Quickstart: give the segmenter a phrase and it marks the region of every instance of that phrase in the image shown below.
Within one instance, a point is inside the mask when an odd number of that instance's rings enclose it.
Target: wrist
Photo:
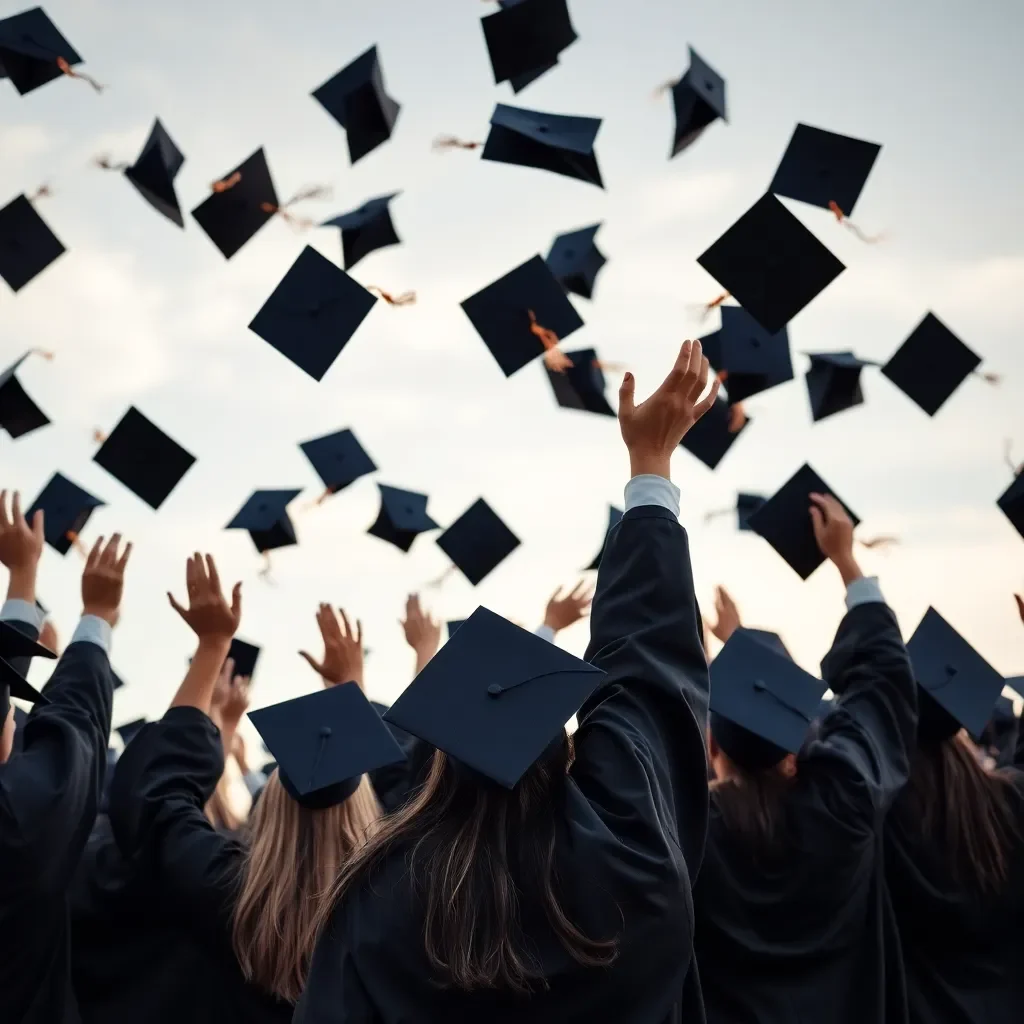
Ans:
[[[848,586],[856,580],[863,578],[863,573],[851,552],[840,557],[832,559],[843,581],[844,585]]]
[[[643,475],[657,475],[671,480],[671,456],[629,450],[631,477]]]
[[[223,652],[223,657],[225,660],[230,650],[231,642],[231,637],[207,636],[198,635],[197,654],[201,652],[209,654]]]
[[[553,633],[557,634],[561,630],[561,626],[559,622],[551,617],[546,616],[542,622],[543,627],[550,629]]]
[[[89,604],[83,606],[82,616],[92,616],[101,619],[109,624],[113,629],[116,625],[119,617],[119,611],[117,607],[113,608],[105,607]]]
[[[36,599],[36,588],[37,564],[33,562],[32,566],[21,566],[11,567],[7,593],[7,600],[23,600],[33,604]]]

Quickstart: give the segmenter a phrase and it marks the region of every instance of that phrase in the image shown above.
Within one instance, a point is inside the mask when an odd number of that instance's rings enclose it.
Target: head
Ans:
[[[9,759],[13,749],[16,726],[15,722],[14,707],[7,701],[7,711],[0,734],[0,764],[6,763]],[[1,709],[4,702],[0,702]]]
[[[302,806],[286,792],[275,769],[249,817],[249,839],[234,916],[233,943],[236,956],[246,978],[284,1001],[296,1002],[302,991],[317,935],[317,907],[345,865],[375,827],[381,812],[367,775],[362,778],[355,792],[340,804],[316,811]]]
[[[520,923],[520,902],[540,909],[561,946],[582,966],[608,966],[617,954],[615,937],[589,938],[570,919],[561,905],[555,861],[556,827],[572,756],[572,739],[563,733],[510,791],[436,751],[426,783],[407,805],[389,818],[343,871],[321,913],[321,927],[349,888],[371,872],[389,849],[399,843],[407,853],[411,878],[422,900],[425,952],[439,982],[464,991],[496,989],[524,994],[543,982]]]

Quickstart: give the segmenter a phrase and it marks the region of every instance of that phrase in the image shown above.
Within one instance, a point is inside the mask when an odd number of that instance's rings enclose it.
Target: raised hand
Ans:
[[[19,492],[14,491],[9,515],[7,504],[7,490],[0,491],[0,561],[10,572],[8,598],[24,600],[32,604],[35,600],[35,586],[38,562],[41,556],[44,540],[42,509],[36,511],[31,527],[22,515]]]
[[[853,522],[840,502],[834,496],[812,493],[810,511],[815,539],[821,552],[836,565],[846,585],[863,575],[853,555],[854,531]]]
[[[544,618],[544,625],[552,629],[556,633],[572,625],[588,615],[594,591],[581,579],[574,589],[564,594],[560,586],[548,601]]]
[[[186,584],[189,606],[183,607],[169,591],[167,596],[171,605],[198,637],[200,641],[218,642],[228,645],[238,628],[242,610],[240,581],[233,586],[230,605],[222,592],[219,575],[212,555],[203,556],[197,552],[186,562]]]
[[[435,654],[440,644],[441,624],[422,609],[419,594],[410,594],[407,600],[405,620],[400,620],[408,644],[412,647],[416,655],[416,675],[422,670]]]
[[[1022,623],[1024,623],[1024,597],[1019,594],[1014,594],[1019,615],[1021,619]]]
[[[344,610],[339,608],[341,622],[330,604],[321,603],[316,616],[324,645],[323,659],[319,662],[307,651],[298,652],[322,678],[326,687],[353,681],[363,687],[363,651],[361,622],[357,620],[355,631],[351,626]]]
[[[123,552],[119,553],[121,534],[114,534],[104,547],[104,537],[98,538],[88,556],[83,573],[81,587],[83,606],[83,615],[93,615],[105,620],[113,627],[117,625],[123,593],[125,571],[132,549],[131,542],[125,544]]]
[[[720,642],[725,643],[729,638],[742,624],[738,608],[728,591],[723,586],[717,586],[715,593],[715,611],[717,618],[717,622],[707,624],[711,632]]]

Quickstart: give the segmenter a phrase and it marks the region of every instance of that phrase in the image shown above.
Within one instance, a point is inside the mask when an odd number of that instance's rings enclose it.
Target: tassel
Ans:
[[[702,321],[715,309],[721,306],[727,300],[731,297],[731,292],[725,291],[709,302],[700,307],[700,317]]]
[[[416,291],[406,291],[396,296],[375,285],[368,285],[367,290],[377,295],[389,305],[394,306],[402,306],[415,304],[416,300]]]
[[[30,202],[34,202],[42,198],[50,198],[53,194],[51,187],[48,183],[41,184],[33,194],[27,197]]]
[[[52,362],[55,358],[55,354],[51,351],[45,350],[38,348],[34,348],[29,350],[31,354],[36,354],[42,357],[44,360]]]
[[[667,80],[662,83],[653,91],[652,98],[657,100],[661,98],[664,94],[673,90],[680,80],[677,78],[675,79]]]
[[[442,151],[448,149],[453,149],[474,150],[484,146],[484,142],[474,141],[465,141],[451,135],[443,135],[436,138],[432,144],[433,151]]]
[[[56,62],[59,70],[66,76],[83,80],[92,86],[97,93],[102,93],[105,87],[89,76],[83,73],[75,71],[64,57],[58,57]]]
[[[1024,473],[1024,464],[1016,465],[1012,458],[1012,451],[1013,443],[1011,439],[1004,440],[1004,460],[1015,478]]]
[[[98,156],[93,159],[93,164],[101,169],[109,171],[124,171],[131,165],[126,162],[122,162],[114,163],[108,155],[104,154]]]
[[[430,589],[439,589],[456,570],[456,566],[453,564],[448,566],[444,572],[440,576],[433,580],[428,582],[426,586]]]
[[[859,543],[866,549],[883,549],[897,545],[901,542],[898,537],[889,535],[882,535],[867,539],[859,539]]]
[[[884,239],[886,235],[882,234],[874,236],[868,236],[858,227],[849,221],[842,210],[835,201],[830,201],[828,205],[829,210],[833,213],[838,222],[842,224],[862,241],[868,244],[876,244]]]
[[[233,188],[241,181],[242,177],[241,172],[237,171],[226,178],[213,182],[210,187],[214,193],[222,193]]]
[[[976,370],[972,373],[986,383],[993,386],[998,386],[1002,381],[1002,375],[992,372],[984,372]]]
[[[271,576],[272,566],[270,555],[268,551],[261,552],[263,563],[261,568],[258,572],[258,577],[270,585],[275,585]]]
[[[332,488],[327,488],[316,498],[306,502],[300,507],[300,513],[308,512],[323,505],[335,492]]]
[[[88,552],[77,533],[73,531],[68,531],[65,535],[77,553],[85,559],[88,559]]]
[[[748,423],[748,418],[743,407],[742,403],[737,403],[729,407],[729,423],[727,428],[728,434],[737,434]]]
[[[705,513],[702,521],[706,524],[724,516],[731,515],[736,512],[735,506],[727,508],[714,510]]]
[[[298,218],[289,212],[290,208],[296,204],[307,200],[327,197],[331,193],[328,186],[313,186],[300,191],[294,195],[285,203],[278,205],[268,202],[260,203],[260,209],[266,213],[281,216],[284,220],[299,230],[305,230],[314,226],[315,222],[307,218]]]
[[[530,323],[530,330],[538,339],[545,348],[544,359],[545,365],[553,372],[564,373],[568,369],[573,367],[573,362],[558,348],[559,338],[554,332],[538,323],[534,311],[530,308],[527,312]]]

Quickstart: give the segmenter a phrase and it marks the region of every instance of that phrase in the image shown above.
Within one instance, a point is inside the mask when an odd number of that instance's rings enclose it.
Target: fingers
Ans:
[[[195,557],[189,557],[186,562],[186,587],[187,595],[190,601],[197,587],[197,581],[195,561]]]
[[[361,620],[357,620],[356,625],[356,630],[355,643],[361,648],[362,644],[363,632]]]
[[[235,583],[232,589],[231,611],[232,615],[236,622],[240,620],[242,609],[242,585],[240,581]]]
[[[318,675],[323,676],[324,674],[324,666],[317,661],[308,651],[298,651],[299,655],[306,660],[310,666]]]
[[[716,376],[708,393],[704,399],[694,405],[694,423],[705,415],[715,404],[718,397],[721,386],[721,379]],[[703,362],[707,363],[706,358]]]
[[[619,408],[618,415],[620,419],[627,419],[631,417],[634,411],[635,379],[631,373],[626,373],[620,386],[619,391]]]
[[[825,521],[823,511],[817,506],[813,504],[810,508],[810,515],[812,520],[812,524],[816,539],[818,539],[819,543],[825,529]]]
[[[128,541],[126,544],[121,557],[116,563],[116,567],[117,571],[123,574],[125,570],[133,548],[132,542]]]
[[[321,631],[326,647],[330,645],[340,646],[345,640],[337,617],[332,607],[326,603],[321,606]]]
[[[14,526],[20,526],[24,521],[22,515],[20,501],[20,492],[14,491],[12,499],[11,517],[11,521]]]
[[[689,398],[695,403],[703,393],[707,385],[708,377],[710,373],[710,364],[708,359],[702,355],[699,346],[694,351],[698,353],[699,361],[694,369],[696,374],[694,383],[689,392]]]
[[[345,610],[342,608],[338,608],[343,626],[343,636],[347,639],[351,640],[353,636],[353,631],[348,619]]]
[[[89,553],[86,564],[86,572],[95,569],[99,563],[104,539],[101,535],[96,541]]]
[[[45,522],[44,511],[38,508],[33,515],[32,530],[38,543],[42,543],[45,535]]]
[[[0,529],[5,529],[10,527],[11,523],[7,513],[7,489],[0,490]]]
[[[584,579],[580,579],[575,587],[574,587],[569,596],[574,599],[578,599],[586,588],[588,582]]]
[[[187,610],[183,606],[179,604],[171,592],[167,592],[168,599],[171,606],[181,617],[187,621]]]
[[[202,556],[199,552],[195,552],[193,556],[193,585],[200,591],[205,592],[208,588],[209,584],[209,580],[204,560]]]
[[[210,585],[218,594],[222,592],[220,578],[212,555],[208,553],[205,557],[205,565]]]

